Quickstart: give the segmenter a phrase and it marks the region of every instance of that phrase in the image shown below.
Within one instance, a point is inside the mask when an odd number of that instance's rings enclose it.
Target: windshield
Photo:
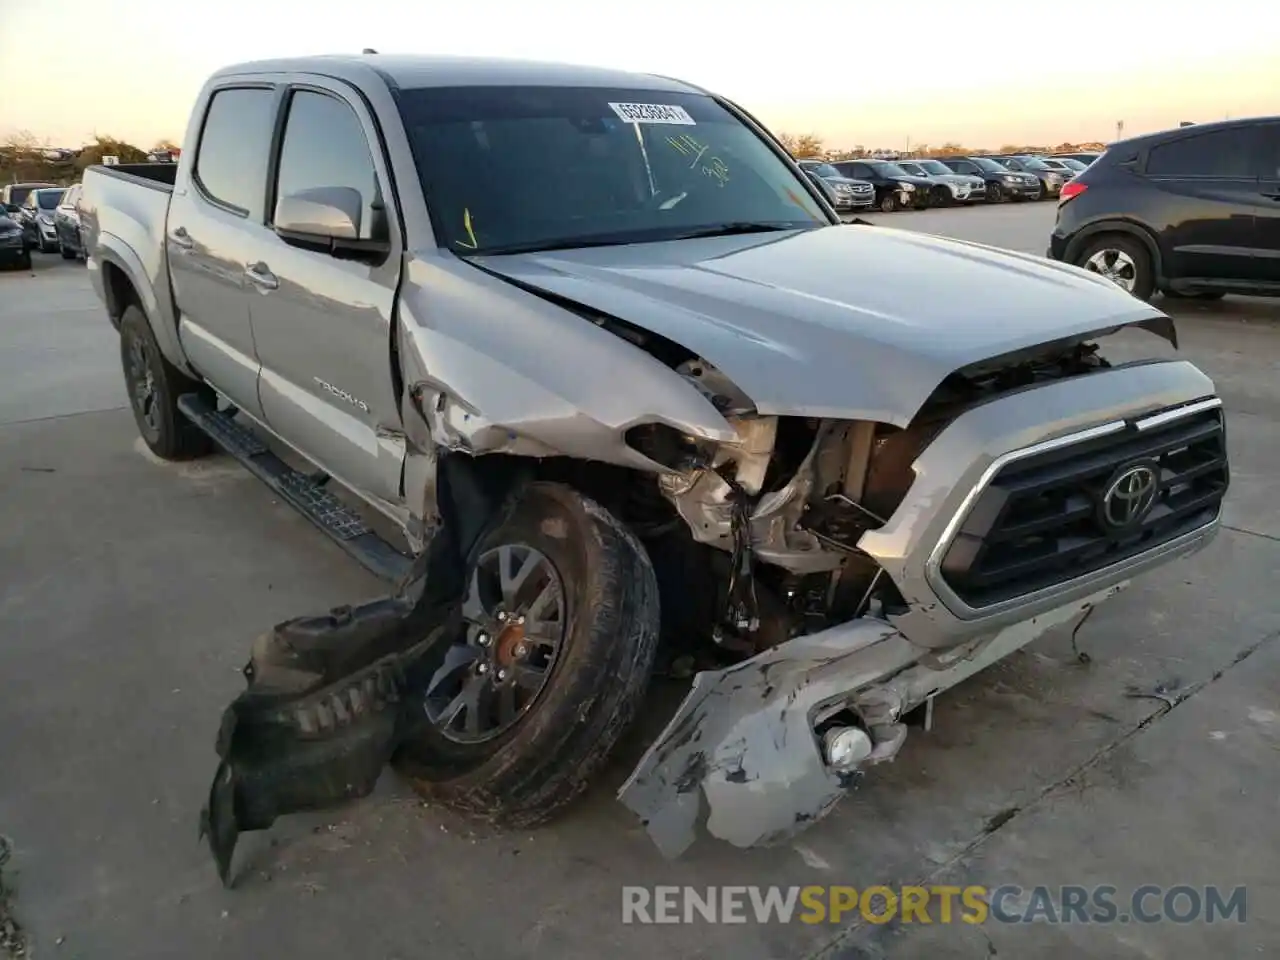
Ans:
[[[897,164],[905,173],[915,176],[927,176],[923,168],[914,162],[901,162]]]
[[[1008,168],[997,162],[986,158],[973,158],[971,161],[981,169],[988,172],[1007,172]]]
[[[1050,169],[1044,162],[1036,158],[1023,158],[1019,160],[1022,170],[1046,170]]]
[[[1058,159],[1058,162],[1068,169],[1076,172],[1081,171],[1087,168],[1087,164],[1075,159],[1067,158]]]
[[[47,210],[52,210],[57,207],[65,191],[64,189],[52,190],[42,190],[36,191],[36,202],[40,209]]]
[[[931,175],[949,175],[953,173],[946,165],[936,160],[921,160],[914,163]]]
[[[896,163],[881,161],[867,163],[877,174],[883,177],[911,177],[909,173]]]
[[[712,232],[723,227],[778,229],[814,227],[831,224],[807,186],[762,139],[707,95],[667,91],[579,87],[483,87],[405,89],[396,95],[431,214],[442,244],[462,255],[585,245],[655,241]]]

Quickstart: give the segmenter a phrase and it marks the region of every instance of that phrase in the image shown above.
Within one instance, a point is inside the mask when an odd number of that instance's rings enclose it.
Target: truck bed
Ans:
[[[95,172],[129,181],[141,182],[142,185],[171,192],[176,180],[178,165],[174,163],[145,163],[140,163],[105,166],[100,165],[92,167]]]
[[[175,364],[182,361],[176,346],[177,329],[169,283],[166,246],[168,209],[179,165],[155,163],[113,166],[93,165],[85,170],[80,201],[81,223],[90,260],[90,275],[97,286],[110,288],[112,278],[106,274],[117,269],[127,276],[152,324],[162,350]],[[112,318],[118,322],[118,306]]]

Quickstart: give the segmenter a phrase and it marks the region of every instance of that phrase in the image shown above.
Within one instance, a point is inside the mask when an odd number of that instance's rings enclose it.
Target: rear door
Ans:
[[[245,276],[244,248],[262,232],[268,160],[280,93],[272,83],[237,82],[214,90],[202,118],[199,142],[189,176],[181,177],[172,196],[166,227],[168,262],[179,319],[179,337],[191,365],[238,407],[261,420],[263,411],[258,397],[258,362],[249,316],[250,281]]]
[[[1270,123],[1260,127],[1258,140],[1260,164],[1259,193],[1260,197],[1256,218],[1258,258],[1264,274],[1263,279],[1280,284],[1280,123]]]
[[[1259,192],[1257,126],[1242,126],[1189,134],[1156,144],[1147,151],[1143,175],[1158,191],[1142,216],[1162,233],[1166,274],[1181,279],[1198,278],[1245,281],[1263,279],[1264,270],[1254,253],[1257,245],[1256,217],[1264,199]]]
[[[251,276],[250,314],[261,367],[259,392],[266,421],[275,433],[364,497],[397,507],[402,503],[401,476],[405,448],[393,371],[391,336],[402,249],[391,183],[375,124],[363,102],[337,81],[308,77],[289,84],[279,148],[274,162],[266,224],[235,266]],[[392,243],[391,253],[375,265],[285,243],[271,228],[277,199],[321,187],[358,190],[363,202],[360,237],[370,237],[375,217],[387,219]]]

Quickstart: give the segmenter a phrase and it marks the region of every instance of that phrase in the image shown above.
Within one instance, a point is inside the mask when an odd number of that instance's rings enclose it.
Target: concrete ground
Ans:
[[[914,731],[902,753],[792,846],[743,852],[703,840],[679,861],[665,862],[613,793],[637,753],[632,743],[599,786],[562,821],[531,834],[495,833],[423,804],[389,773],[373,797],[329,814],[292,817],[241,842],[238,888],[224,891],[196,834],[196,817],[214,767],[213,738],[221,707],[242,688],[239,672],[253,636],[283,618],[369,597],[382,587],[225,457],[172,466],[147,455],[125,406],[115,339],[78,264],[39,256],[34,273],[0,274],[0,833],[12,843],[3,876],[34,955],[132,960],[276,956],[395,958],[596,957],[893,958],[1264,956],[1280,952],[1280,893],[1271,860],[1278,841],[1280,630],[1280,517],[1270,481],[1280,468],[1280,301],[1174,304],[1187,355],[1214,376],[1227,404],[1234,463],[1226,530],[1206,552],[1148,577],[1098,611],[1078,637],[1091,662],[1079,664],[1065,635],[1051,636],[939,699],[931,732]],[[906,884],[1114,885],[1120,905],[1141,884],[1247,887],[1246,923],[897,925],[841,924],[622,925],[622,885]],[[875,216],[883,224],[1042,252],[1054,208],[1043,204]],[[1116,345],[1113,356],[1162,351],[1145,334]]]

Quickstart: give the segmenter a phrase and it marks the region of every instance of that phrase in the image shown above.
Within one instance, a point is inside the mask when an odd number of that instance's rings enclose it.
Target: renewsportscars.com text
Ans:
[[[979,886],[937,885],[891,887],[879,884],[859,889],[851,886],[723,886],[719,887],[627,886],[622,887],[622,921],[627,924],[732,923],[850,923],[860,920],[872,923],[976,924],[995,923],[1104,924],[1119,923],[1243,923],[1246,919],[1246,888],[1184,885],[1144,885],[1122,894],[1116,886]]]

